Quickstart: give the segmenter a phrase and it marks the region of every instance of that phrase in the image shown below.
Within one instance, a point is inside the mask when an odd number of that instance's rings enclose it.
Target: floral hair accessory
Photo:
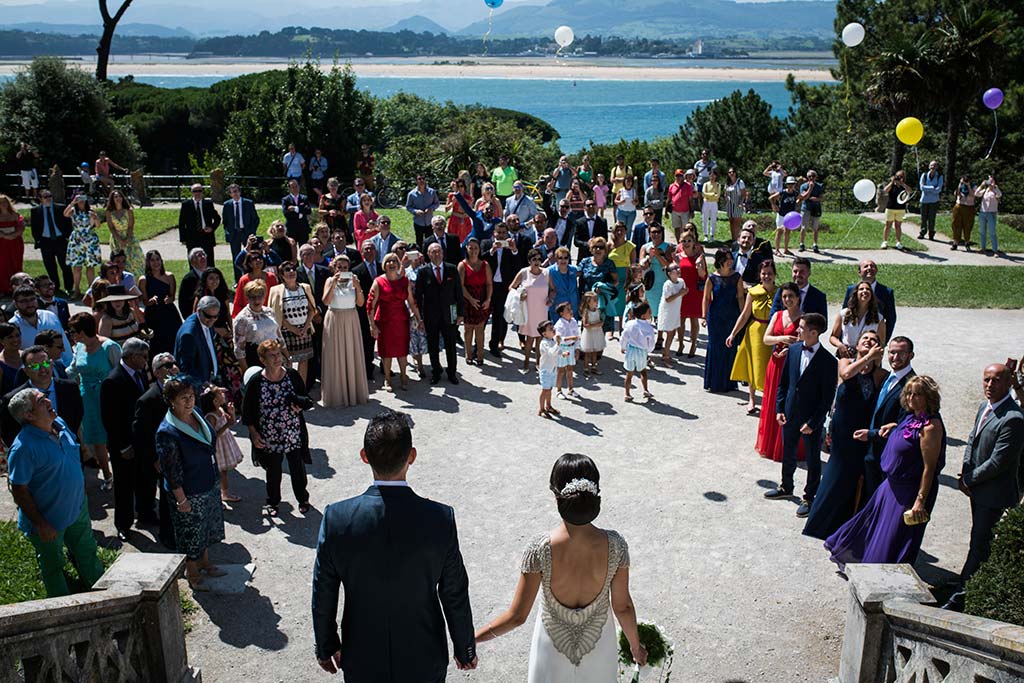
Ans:
[[[559,494],[562,498],[573,494],[586,492],[595,495],[599,495],[599,488],[594,482],[588,479],[580,478],[572,480],[562,488]]]

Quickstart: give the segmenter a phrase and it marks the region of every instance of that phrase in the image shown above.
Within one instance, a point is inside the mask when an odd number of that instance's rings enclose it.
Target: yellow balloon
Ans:
[[[924,132],[923,125],[919,119],[912,117],[908,117],[901,120],[896,127],[896,137],[903,143],[907,145],[915,145],[922,139]]]

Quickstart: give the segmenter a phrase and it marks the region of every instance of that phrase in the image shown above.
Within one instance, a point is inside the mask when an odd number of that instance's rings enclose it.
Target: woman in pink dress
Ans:
[[[778,462],[782,462],[782,441],[781,428],[776,419],[775,405],[779,380],[784,367],[789,345],[796,342],[798,325],[801,316],[799,288],[793,283],[788,283],[780,287],[783,309],[777,312],[769,322],[768,327],[763,339],[765,344],[774,347],[767,367],[757,437],[755,446],[760,455]],[[798,460],[804,460],[804,446],[801,438],[798,448]]]
[[[496,197],[493,184],[488,182],[483,184],[481,197],[477,200],[473,206],[476,211],[482,211],[487,204],[491,205],[494,216],[502,216],[502,208],[500,202]]]
[[[542,255],[538,249],[530,249],[527,258],[529,265],[518,273],[512,283],[510,289],[521,289],[521,296],[525,301],[527,309],[526,323],[520,327],[519,332],[526,339],[523,348],[524,354],[523,369],[528,371],[531,354],[535,348],[539,364],[540,342],[542,338],[538,328],[539,323],[548,319],[548,310],[552,296],[547,270],[541,267]]]
[[[399,257],[393,253],[385,256],[382,265],[384,273],[375,279],[370,290],[367,306],[371,335],[377,339],[378,353],[382,360],[385,381],[389,390],[394,390],[391,375],[392,359],[397,358],[401,377],[401,390],[408,389],[407,366],[407,357],[409,353],[410,331],[409,319],[410,311],[415,318],[418,326],[422,327],[422,320],[416,305],[412,285],[402,269]]]
[[[466,181],[461,177],[452,183],[452,191],[448,194],[445,209],[450,214],[447,229],[449,233],[458,236],[460,243],[464,241],[472,229],[472,221],[456,200],[456,194],[461,194],[468,204],[472,205],[474,199],[467,189]]]
[[[22,236],[25,229],[25,220],[15,209],[11,200],[5,195],[0,195],[0,289],[4,290],[3,294],[10,295],[11,291],[10,282],[10,276],[23,270],[24,242]]]
[[[374,198],[367,192],[360,197],[360,209],[354,213],[352,224],[353,228],[353,232],[357,250],[361,250],[363,241],[372,237],[378,232],[377,223],[379,216],[373,208]]]
[[[696,228],[692,223],[687,223],[681,234],[681,239],[676,253],[680,270],[680,278],[686,283],[687,293],[681,298],[681,319],[684,327],[688,318],[690,326],[690,345],[687,355],[689,359],[695,357],[698,336],[699,324],[703,314],[703,287],[708,275],[704,250],[697,239]],[[683,334],[681,330],[678,340],[677,356],[683,356]]]

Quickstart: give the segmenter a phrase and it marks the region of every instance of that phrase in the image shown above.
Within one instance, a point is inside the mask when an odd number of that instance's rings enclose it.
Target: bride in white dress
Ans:
[[[563,522],[553,530],[533,540],[524,553],[519,582],[509,610],[476,633],[477,644],[482,643],[509,632],[526,622],[539,590],[542,595],[541,615],[536,621],[530,656],[528,683],[616,683],[618,668],[618,641],[611,615],[612,611],[629,641],[634,660],[643,665],[648,655],[639,642],[636,615],[628,585],[629,556],[627,543],[616,531],[598,529],[592,523],[600,511],[599,471],[593,461],[585,455],[567,454],[560,457],[553,467],[550,482]]]

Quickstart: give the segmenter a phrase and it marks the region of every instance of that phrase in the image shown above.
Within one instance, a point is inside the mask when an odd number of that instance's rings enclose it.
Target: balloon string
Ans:
[[[488,26],[487,30],[482,39],[483,47],[483,55],[486,56],[488,48],[487,47],[487,40],[490,35],[492,31],[492,21],[494,12],[494,8],[491,8],[488,17]]]
[[[843,245],[852,233],[852,232],[863,217],[863,214],[858,214],[854,222],[851,226],[846,234],[840,241],[835,244],[833,248],[838,248]]]
[[[994,135],[992,142],[984,159],[989,159],[992,153],[998,137],[998,120],[996,111],[992,110],[993,115],[994,119],[994,124],[995,128]]]

